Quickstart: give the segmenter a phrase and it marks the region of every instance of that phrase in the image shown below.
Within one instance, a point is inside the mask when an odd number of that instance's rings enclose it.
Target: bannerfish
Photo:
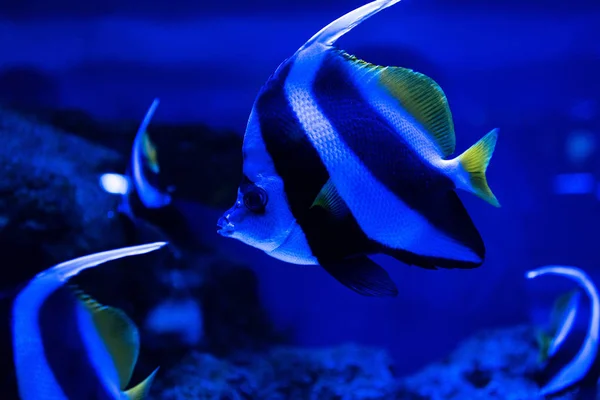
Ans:
[[[581,295],[579,290],[572,290],[559,297],[554,303],[550,319],[550,323],[547,329],[538,332],[537,339],[540,346],[540,360],[543,361],[554,356],[566,340],[575,322],[580,302]]]
[[[130,162],[127,173],[128,178],[132,184],[129,188],[120,207],[120,211],[127,213],[131,213],[132,202],[141,202],[142,206],[148,209],[156,209],[168,206],[172,200],[170,194],[164,190],[162,190],[152,183],[149,174],[156,176],[160,173],[160,165],[158,159],[158,152],[156,147],[149,135],[147,130],[153,116],[159,104],[159,99],[155,98],[146,113],[136,133],[132,148]]]
[[[22,400],[65,400],[100,399],[141,400],[147,395],[156,370],[137,386],[126,390],[139,354],[139,332],[133,322],[119,309],[103,306],[85,294],[65,285],[68,280],[82,271],[119,258],[147,253],[165,246],[165,241],[123,248],[92,254],[59,264],[38,274],[20,291],[13,303],[12,326],[14,356],[19,394]]]
[[[600,299],[597,289],[588,275],[580,269],[575,267],[554,265],[539,268],[526,273],[526,278],[531,279],[545,275],[556,275],[568,278],[576,282],[589,298],[591,306],[588,329],[582,345],[573,359],[562,367],[559,372],[550,379],[540,390],[540,395],[545,396],[560,394],[573,389],[578,389],[580,398],[596,398],[597,385],[600,374],[600,362],[598,341],[600,332]]]
[[[147,130],[151,120],[159,104],[159,99],[155,98],[151,104],[137,130],[132,146],[129,162],[124,175],[113,173],[104,173],[100,179],[100,185],[108,193],[120,195],[121,199],[117,210],[119,214],[131,220],[135,220],[138,214],[151,213],[169,206],[172,202],[172,197],[168,191],[160,188],[155,182],[161,170],[158,158],[158,149],[150,137]]]
[[[285,262],[303,265],[319,265],[340,282],[360,294],[374,296],[397,296],[397,288],[385,270],[368,257],[375,254],[389,255],[407,264],[427,268],[474,268],[484,263],[485,244],[454,189],[459,188],[474,193],[495,206],[500,204],[488,186],[485,173],[497,141],[497,130],[493,130],[459,157],[447,159],[455,150],[455,137],[451,113],[443,90],[429,77],[405,68],[374,65],[359,59],[334,46],[335,41],[365,20],[400,0],[377,0],[350,12],[323,28],[278,67],[257,95],[247,123],[243,145],[243,176],[235,204],[217,222],[220,235],[237,239]]]
[[[122,223],[129,244],[133,245],[142,242],[148,241],[147,236],[156,237],[168,237],[170,242],[175,245],[169,246],[170,250],[176,258],[180,259],[179,245],[188,245],[188,242],[194,243],[187,221],[175,204],[173,197],[174,187],[162,188],[159,181],[162,170],[159,161],[158,155],[159,151],[156,145],[148,133],[148,128],[161,100],[155,97],[138,128],[132,145],[131,154],[126,174],[122,178],[126,183],[127,189],[120,194],[121,198],[117,208],[117,215]]]

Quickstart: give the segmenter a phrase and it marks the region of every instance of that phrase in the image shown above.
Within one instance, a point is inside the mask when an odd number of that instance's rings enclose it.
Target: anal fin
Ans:
[[[328,273],[345,286],[361,295],[375,297],[396,297],[398,293],[397,287],[385,270],[366,256],[358,256],[334,262],[324,262],[320,264]]]

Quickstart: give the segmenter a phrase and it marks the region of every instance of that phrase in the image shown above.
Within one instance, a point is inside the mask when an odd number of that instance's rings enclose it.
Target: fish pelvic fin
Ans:
[[[159,368],[156,368],[146,379],[134,387],[130,389],[125,392],[125,399],[130,400],[142,400],[147,398],[149,394],[151,386],[157,372],[158,372]]]
[[[328,46],[332,46],[339,38],[370,17],[387,8],[399,2],[401,0],[375,0],[352,11],[335,20],[323,28],[307,41],[298,51],[301,51],[317,43]]]
[[[459,165],[468,173],[467,182],[467,189],[490,204],[496,207],[501,207],[499,202],[489,187],[486,176],[486,171],[494,151],[496,145],[498,133],[498,129],[493,129],[481,139],[457,158]]]

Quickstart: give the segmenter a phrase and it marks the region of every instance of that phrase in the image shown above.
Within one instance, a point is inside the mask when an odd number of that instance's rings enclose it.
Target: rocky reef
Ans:
[[[233,200],[230,193],[235,193],[239,183],[242,160],[241,156],[242,134],[229,130],[216,130],[204,124],[171,124],[153,120],[149,132],[158,149],[158,160],[161,167],[161,182],[165,187],[171,186],[176,188],[178,198],[199,202],[210,207],[228,207]],[[36,112],[37,116],[47,123],[116,152],[128,158],[134,136],[145,110],[140,111],[139,119],[127,119],[114,122],[105,122],[96,120],[82,110],[68,109],[61,110],[46,109]],[[123,172],[125,164],[114,172]],[[213,171],[219,171],[218,175]]]
[[[177,367],[165,373],[155,385],[153,400],[225,399],[293,399],[389,399],[394,394],[395,386],[391,360],[384,350],[348,345],[335,348],[310,349],[287,347],[276,347],[264,353],[243,356],[230,359],[218,359],[210,355],[198,353],[191,354]]]
[[[75,284],[103,303],[122,308],[139,325],[142,335],[141,357],[133,381],[138,380],[160,365],[160,371],[151,395],[153,400],[222,399],[325,399],[364,400],[510,399],[537,400],[543,365],[539,364],[535,328],[527,326],[482,331],[464,341],[448,356],[409,376],[401,377],[394,372],[394,362],[385,350],[349,344],[331,348],[310,348],[290,347],[287,335],[274,329],[261,303],[258,280],[251,267],[234,263],[200,246],[183,268],[169,252],[115,262],[77,278]],[[0,109],[0,136],[4,144],[0,150],[0,247],[8,264],[0,288],[5,294],[51,264],[89,253],[130,244],[122,221],[114,216],[119,199],[103,191],[98,183],[101,174],[109,171],[124,172],[136,120],[116,126],[101,125],[79,112],[57,112],[37,118],[23,116],[6,109]],[[233,133],[215,133],[205,126],[173,126],[156,124],[152,130],[166,174],[166,184],[178,186],[177,195],[211,207],[228,207],[241,168],[240,137]],[[0,360],[2,398],[17,398],[11,356]],[[161,226],[141,226],[144,240],[168,240]],[[4,354],[11,354],[8,323],[0,331],[0,345]],[[186,323],[167,329],[160,320],[169,317]],[[0,314],[7,322],[11,303],[5,300],[0,307]],[[218,168],[220,172],[218,182],[211,172]],[[558,398],[571,399],[571,393]]]
[[[120,197],[105,192],[99,184],[100,175],[107,172],[124,172],[137,125],[127,123],[129,145],[120,147],[125,130],[97,124],[83,115],[69,113],[41,114],[34,118],[0,107],[0,135],[3,145],[0,149],[0,248],[6,261],[0,291],[3,299],[0,305],[0,316],[5,322],[0,330],[0,346],[5,357],[0,362],[0,387],[3,399],[17,399],[9,326],[11,299],[20,287],[37,273],[53,264],[90,253],[132,244],[127,225],[116,212]],[[199,246],[185,254],[190,257],[183,267],[170,251],[113,262],[77,277],[72,282],[101,302],[123,309],[140,328],[142,345],[138,375],[146,374],[158,365],[166,367],[179,361],[180,357],[192,350],[225,356],[235,351],[259,351],[272,343],[281,343],[284,339],[272,327],[258,295],[258,281],[250,266],[235,264],[213,254],[208,246]],[[208,152],[221,161],[240,165],[239,145],[226,145],[231,137],[218,135],[203,126],[193,127],[162,126],[159,131],[175,139],[173,146],[164,145],[163,157],[170,160],[193,159],[197,164],[186,172],[188,187],[175,179],[181,189],[178,194],[208,206],[215,206],[224,201],[216,187],[223,184],[223,178],[216,182],[207,171],[199,172],[208,158],[197,153]],[[136,241],[170,240],[161,227],[148,223],[137,225]],[[187,325],[174,330],[165,327],[164,319],[173,316],[185,320]],[[179,172],[187,165],[171,162],[163,163],[172,177],[181,178]],[[194,153],[193,157],[173,157],[176,151]],[[238,186],[237,177],[227,180],[229,186]],[[188,179],[195,172],[198,181]]]
[[[195,353],[188,356],[177,366],[160,375],[154,389],[152,400],[228,399],[235,400],[241,399],[382,400],[398,399],[403,400],[492,400],[530,400],[543,399],[538,394],[541,369],[534,327],[529,326],[513,327],[482,331],[465,340],[448,356],[407,377],[397,377],[394,373],[394,363],[383,349],[364,347],[349,344],[333,348],[316,349],[276,347],[267,352],[248,355],[244,358],[219,359],[207,354]],[[566,400],[574,398],[574,392],[554,398]]]

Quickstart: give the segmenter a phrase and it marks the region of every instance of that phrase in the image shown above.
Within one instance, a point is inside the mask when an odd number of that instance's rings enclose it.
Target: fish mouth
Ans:
[[[234,230],[234,224],[229,221],[229,215],[223,215],[217,222],[217,233],[223,236],[230,236],[233,234]]]

